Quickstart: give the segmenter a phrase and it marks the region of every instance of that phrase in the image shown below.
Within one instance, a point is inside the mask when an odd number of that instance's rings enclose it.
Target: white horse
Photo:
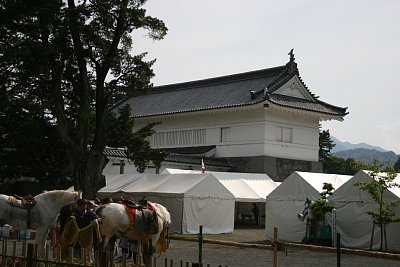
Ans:
[[[103,239],[103,248],[106,247],[111,237],[117,235],[124,237],[130,240],[137,240],[139,249],[142,243],[146,248],[150,239],[155,248],[155,252],[158,253],[165,252],[165,248],[166,236],[168,227],[171,223],[171,219],[170,214],[166,208],[160,204],[155,203],[151,203],[154,207],[156,211],[158,223],[158,230],[156,234],[149,234],[136,228],[134,224],[132,223],[124,205],[116,203],[111,203],[99,207],[97,214],[101,217],[102,221],[100,225],[100,229]]]
[[[30,224],[30,229],[36,230],[36,237],[34,242],[38,245],[38,252],[40,256],[44,256],[46,240],[50,229],[57,217],[62,207],[76,201],[78,197],[78,192],[70,192],[62,190],[56,190],[50,191],[38,195],[34,197],[35,205],[30,210],[30,214],[29,218]],[[27,229],[28,217],[28,213],[27,209],[24,209],[22,201],[11,196],[0,194],[0,219],[11,225],[16,229]]]

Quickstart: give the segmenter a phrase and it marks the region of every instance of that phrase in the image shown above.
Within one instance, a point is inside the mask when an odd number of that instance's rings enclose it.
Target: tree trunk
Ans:
[[[74,160],[73,169],[74,167],[73,175],[74,185],[75,191],[83,191],[83,196],[87,199],[92,199],[98,191],[100,189],[106,185],[105,178],[102,174],[104,167],[108,160],[102,153],[97,153],[93,151],[87,151],[87,153],[82,155]]]

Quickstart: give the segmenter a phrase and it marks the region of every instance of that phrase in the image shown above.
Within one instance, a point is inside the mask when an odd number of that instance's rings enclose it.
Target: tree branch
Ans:
[[[78,87],[80,87],[76,91],[79,101],[79,109],[80,109],[77,127],[76,143],[82,148],[86,148],[88,141],[87,139],[89,135],[88,133],[89,131],[88,124],[89,126],[90,106],[90,86],[88,78],[87,63],[84,54],[83,44],[82,44],[78,27],[80,25],[78,13],[74,0],[68,0],[69,29],[72,37],[74,49],[75,49],[78,63],[79,73],[79,79],[80,81]]]

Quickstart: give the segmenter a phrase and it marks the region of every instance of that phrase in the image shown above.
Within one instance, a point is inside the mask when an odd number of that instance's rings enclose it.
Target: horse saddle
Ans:
[[[24,209],[27,211],[27,229],[30,229],[31,227],[31,215],[30,217],[31,210],[36,204],[36,199],[32,196],[29,193],[29,195],[22,197],[17,195],[11,196],[9,196],[8,201],[8,203],[12,206],[19,208]]]
[[[158,231],[158,221],[156,211],[154,207],[150,202],[146,201],[141,201],[137,203],[130,199],[122,199],[122,203],[126,208],[129,216],[133,225],[136,229],[149,234],[156,234]]]
[[[8,201],[10,205],[20,208],[29,210],[33,208],[36,204],[36,199],[32,196],[30,194],[26,196],[24,196],[22,197],[17,195],[11,196],[10,195]]]

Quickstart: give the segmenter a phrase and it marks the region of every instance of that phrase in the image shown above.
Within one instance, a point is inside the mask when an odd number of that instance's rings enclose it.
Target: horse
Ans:
[[[0,220],[3,220],[18,230],[29,229],[36,230],[36,237],[33,243],[38,244],[38,252],[40,256],[44,256],[46,240],[51,227],[55,222],[62,207],[76,201],[79,195],[78,192],[72,192],[61,190],[54,190],[45,192],[34,197],[30,197],[30,200],[34,202],[34,204],[30,203],[30,207],[26,208],[24,201],[18,198],[11,196],[0,194]]]
[[[166,252],[166,238],[168,227],[171,223],[171,218],[170,214],[166,208],[160,204],[156,203],[151,203],[155,209],[157,221],[157,232],[154,234],[143,231],[143,229],[138,229],[132,221],[124,204],[116,203],[110,203],[99,207],[96,212],[101,219],[100,230],[103,239],[102,248],[105,248],[108,244],[112,236],[117,235],[127,238],[129,240],[136,240],[138,247],[138,254],[137,259],[140,259],[140,248],[142,244],[147,249],[149,240],[151,240],[152,244],[155,248],[156,253]]]

